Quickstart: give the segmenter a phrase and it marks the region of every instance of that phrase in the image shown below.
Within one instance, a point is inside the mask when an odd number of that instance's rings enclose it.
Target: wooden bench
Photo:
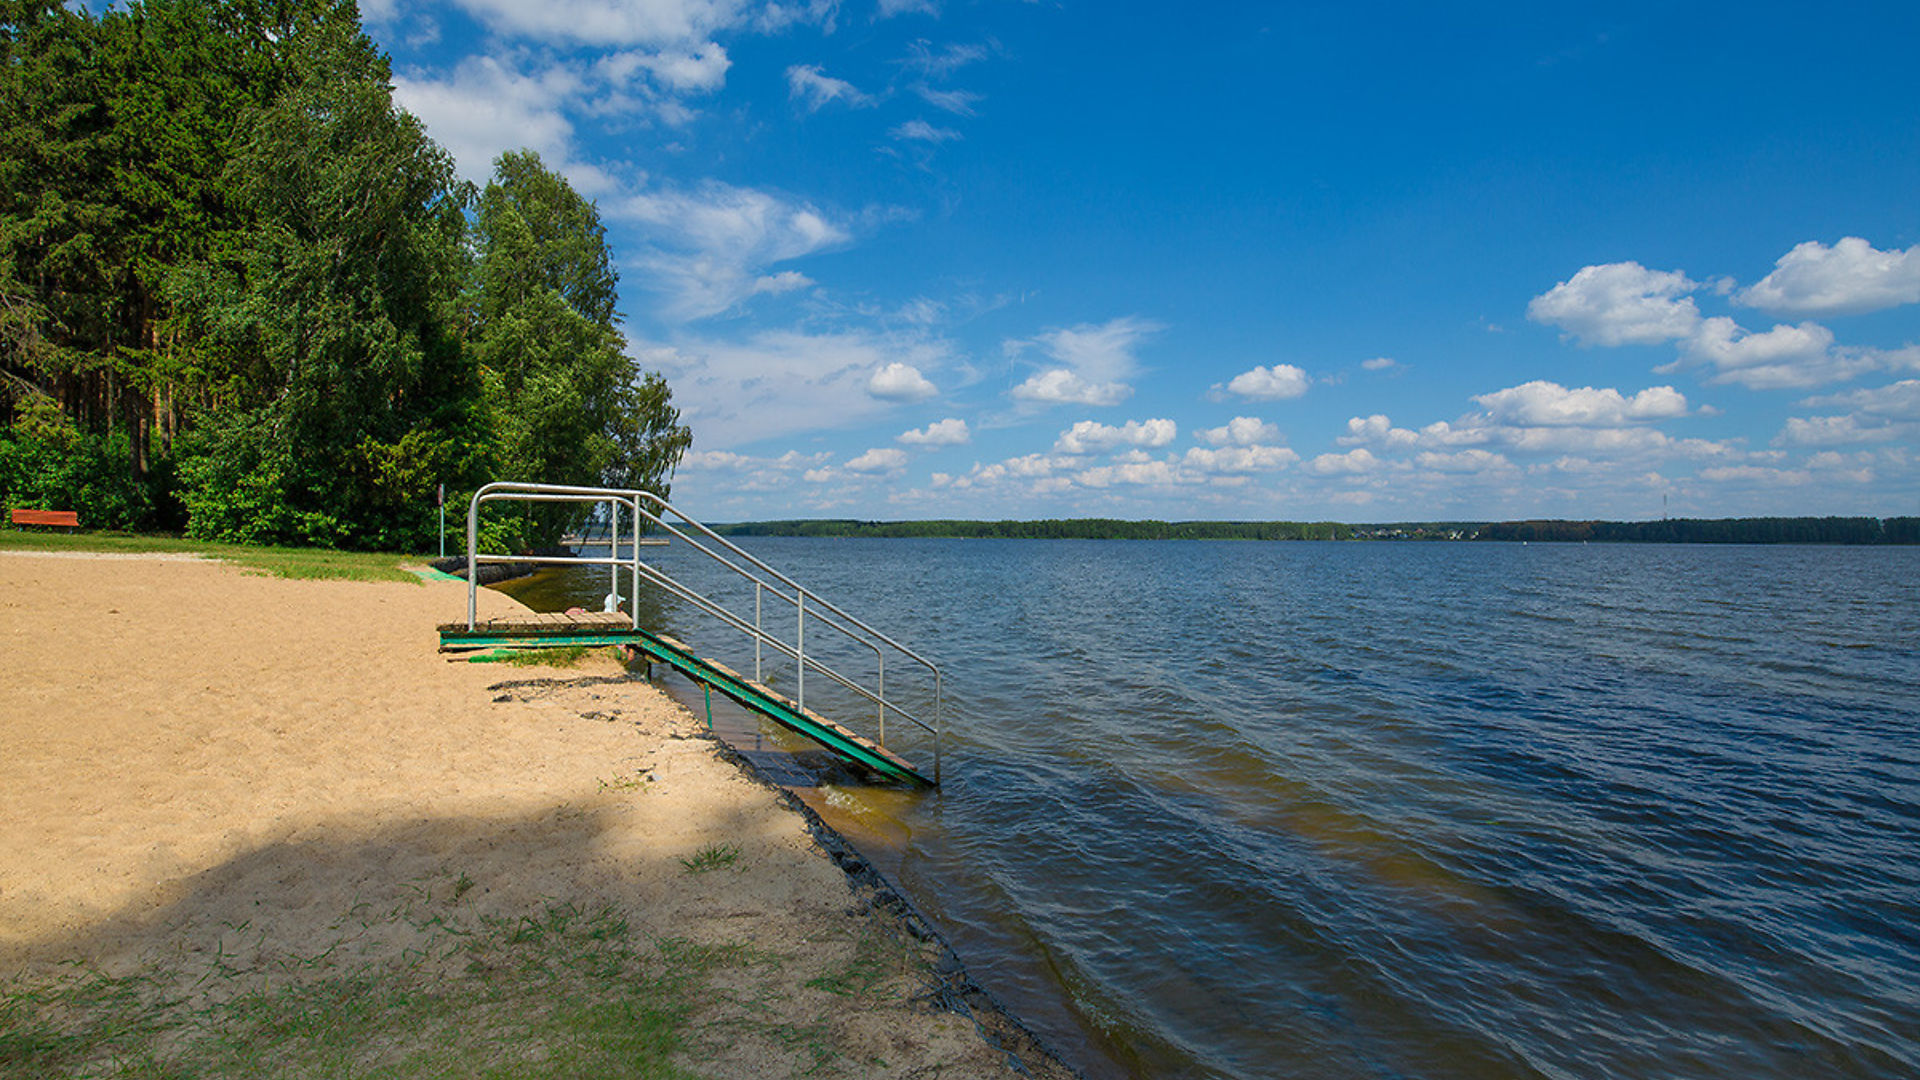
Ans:
[[[30,509],[12,509],[11,514],[12,524],[16,526],[53,526],[77,529],[79,525],[78,512]]]

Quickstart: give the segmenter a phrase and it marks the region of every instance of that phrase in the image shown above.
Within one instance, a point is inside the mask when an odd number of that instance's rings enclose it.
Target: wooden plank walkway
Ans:
[[[525,634],[529,636],[539,636],[565,630],[632,630],[632,617],[620,612],[584,612],[572,615],[561,613],[532,613],[509,619],[487,619],[477,621],[471,632],[494,634]],[[466,622],[439,625],[438,630],[444,634],[450,632],[469,633]]]

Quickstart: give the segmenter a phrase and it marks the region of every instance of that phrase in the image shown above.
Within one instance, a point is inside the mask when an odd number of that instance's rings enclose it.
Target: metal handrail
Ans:
[[[752,635],[758,631],[738,616],[645,563],[641,566],[651,580],[745,633]],[[935,729],[905,707],[883,699],[876,690],[869,690],[819,661],[816,656],[805,661],[817,671],[821,672],[849,691],[887,709],[932,733]],[[790,659],[799,660],[798,651],[777,638],[768,636],[765,642]],[[755,682],[761,681],[761,675],[756,671]]]
[[[795,705],[805,710],[805,673],[810,669],[877,705],[880,745],[884,746],[889,711],[933,735],[937,784],[941,757],[943,676],[937,665],[802,585],[683,512],[657,494],[644,490],[496,481],[480,487],[469,501],[467,539],[469,630],[477,626],[477,567],[483,563],[530,563],[544,565],[607,565],[612,583],[604,610],[618,611],[620,571],[626,569],[635,596],[644,577],[751,637],[755,643],[755,681],[761,681],[761,648],[766,645],[795,662]],[[593,503],[610,507],[607,556],[518,556],[481,554],[477,548],[480,506],[493,501]],[[755,599],[752,622],[640,559],[642,520],[665,531],[754,585]],[[816,621],[875,653],[876,683],[871,690],[805,652],[805,628],[810,612]],[[885,696],[885,655],[882,645],[921,666],[931,675],[934,691],[931,723]],[[796,610],[794,642],[790,643],[764,629],[760,600],[766,591]],[[630,558],[620,559],[621,543],[630,543]],[[632,626],[639,630],[638,605],[633,605]],[[632,524],[623,538],[622,516]],[[661,515],[672,515],[681,525],[668,521]]]

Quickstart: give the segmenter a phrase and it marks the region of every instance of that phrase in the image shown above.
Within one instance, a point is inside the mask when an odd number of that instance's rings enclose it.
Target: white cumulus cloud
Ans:
[[[690,49],[657,52],[627,51],[609,55],[598,62],[598,68],[613,84],[628,84],[638,72],[646,71],[660,87],[682,94],[710,93],[723,87],[731,62],[724,48],[714,42],[704,42]]]
[[[933,396],[939,391],[916,367],[896,361],[887,363],[874,371],[868,383],[868,392],[875,397],[891,401],[919,401]]]
[[[1583,344],[1612,346],[1656,344],[1688,337],[1701,319],[1697,306],[1688,295],[1701,286],[1678,271],[1652,271],[1632,261],[1588,266],[1529,303],[1527,316],[1533,321],[1556,326]]]
[[[1846,414],[1804,418],[1796,417],[1788,418],[1781,432],[1774,440],[1774,445],[1793,446],[1824,446],[1849,445],[1892,440],[1906,433],[1908,425],[1895,425],[1881,419]]]
[[[1481,473],[1510,470],[1514,468],[1511,462],[1499,453],[1474,448],[1461,451],[1451,452],[1425,451],[1416,456],[1415,463],[1422,468],[1438,472],[1457,473]]]
[[[1300,397],[1307,392],[1310,380],[1305,371],[1293,365],[1281,363],[1269,366],[1258,366],[1237,375],[1223,385],[1217,384],[1212,388],[1216,397],[1228,394],[1251,400],[1280,400]]]
[[[816,284],[813,280],[796,271],[789,270],[770,275],[764,275],[755,279],[752,290],[754,294],[780,294],[806,288]]]
[[[1857,314],[1920,301],[1920,244],[1903,250],[1880,251],[1860,237],[1844,237],[1830,248],[1817,241],[1802,242],[1777,261],[1775,269],[1760,281],[1736,294],[1737,303],[1777,313],[1809,315]]]
[[[1549,381],[1536,380],[1474,398],[1496,423],[1524,426],[1566,426],[1601,427],[1687,416],[1688,408],[1685,396],[1670,386],[1650,387],[1628,398],[1615,389],[1586,387],[1570,389]]]
[[[889,447],[870,449],[846,462],[844,467],[851,471],[865,473],[875,473],[896,471],[904,468],[908,460],[907,454],[901,450]]]
[[[1134,392],[1125,381],[1139,370],[1135,351],[1149,337],[1163,328],[1158,323],[1127,315],[1101,324],[1084,324],[1045,332],[1032,339],[1005,342],[1005,350],[1014,355],[1033,345],[1039,347],[1056,365],[1031,376],[1010,393],[1015,399],[1042,404],[1078,404],[1105,407],[1119,404]]]
[[[1098,489],[1117,485],[1168,486],[1183,482],[1184,478],[1170,462],[1156,460],[1119,463],[1093,467],[1074,473],[1072,479],[1081,486]]]
[[[1190,447],[1182,459],[1183,466],[1204,472],[1235,474],[1278,469],[1299,461],[1299,455],[1289,448],[1269,445],[1230,445],[1217,448]]]
[[[1808,406],[1851,408],[1863,413],[1895,419],[1920,420],[1920,380],[1908,379],[1875,389],[1864,389],[1841,394],[1809,398],[1799,404]]]
[[[1713,382],[1732,383],[1755,389],[1811,386],[1848,377],[1870,368],[1871,364],[1833,351],[1833,332],[1813,322],[1804,322],[1796,326],[1778,325],[1765,332],[1748,332],[1726,316],[1706,319],[1683,348],[1687,356],[1714,369]]]
[[[1280,438],[1280,431],[1276,425],[1257,418],[1244,416],[1234,418],[1221,427],[1200,430],[1195,434],[1199,440],[1212,446],[1238,446],[1243,447],[1275,442]]]
[[[1419,439],[1415,432],[1393,426],[1389,417],[1383,414],[1373,414],[1367,417],[1351,417],[1347,422],[1348,434],[1337,438],[1336,442],[1341,445],[1359,445],[1369,443],[1385,443],[1389,445],[1412,445]]]
[[[1127,399],[1132,393],[1131,387],[1119,382],[1094,383],[1074,372],[1064,369],[1051,369],[1030,377],[1010,392],[1018,400],[1047,404],[1079,404],[1091,406],[1114,406]]]
[[[1382,461],[1363,446],[1343,453],[1326,453],[1313,458],[1307,465],[1308,470],[1319,475],[1361,475],[1375,471],[1383,465]]]
[[[1169,444],[1178,436],[1175,421],[1161,417],[1142,421],[1129,421],[1119,426],[1104,425],[1092,420],[1079,421],[1059,436],[1053,448],[1056,454],[1084,454],[1108,451],[1121,447],[1160,448]]]
[[[906,431],[896,437],[897,441],[907,445],[926,447],[939,447],[965,445],[971,441],[971,433],[966,422],[958,418],[948,418],[929,424],[926,428]]]
[[[1920,380],[1908,379],[1883,387],[1806,399],[1799,403],[1804,406],[1845,408],[1853,411],[1837,415],[1788,418],[1774,445],[1826,446],[1888,441],[1909,436],[1920,430]]]

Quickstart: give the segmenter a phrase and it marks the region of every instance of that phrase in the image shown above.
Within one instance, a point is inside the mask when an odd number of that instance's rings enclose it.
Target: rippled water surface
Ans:
[[[813,793],[949,935],[977,979],[1093,1077],[1917,1077],[1920,1063],[1920,548],[1887,548],[765,539],[746,542],[755,553],[939,662],[945,670],[945,786],[927,797],[834,783]],[[659,618],[703,649],[752,665],[740,638],[682,607],[663,602]],[[690,551],[649,552],[669,572],[699,576]],[[545,596],[604,594],[602,577]]]

